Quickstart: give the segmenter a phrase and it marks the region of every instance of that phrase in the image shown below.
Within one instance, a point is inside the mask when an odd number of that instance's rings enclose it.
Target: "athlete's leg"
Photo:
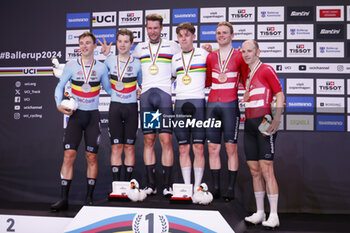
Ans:
[[[185,184],[191,184],[191,173],[192,167],[190,155],[190,144],[179,145],[179,158],[181,170],[183,178]]]
[[[123,144],[115,144],[110,147],[112,148],[111,155],[111,164],[113,177],[113,181],[118,181],[122,180],[120,178],[122,163],[122,153],[124,146]]]
[[[124,161],[125,171],[125,179],[126,181],[130,181],[132,176],[134,166],[135,162],[135,147],[136,146],[132,145],[125,144],[124,147],[124,151],[125,157]]]
[[[200,186],[204,172],[205,161],[204,152],[204,145],[199,143],[197,144],[193,144],[194,160],[193,164],[194,170],[194,179],[195,177],[194,184],[195,191],[198,186]]]

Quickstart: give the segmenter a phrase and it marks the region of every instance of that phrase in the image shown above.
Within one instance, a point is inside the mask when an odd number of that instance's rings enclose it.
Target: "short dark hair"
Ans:
[[[91,37],[93,41],[94,44],[96,44],[96,38],[94,34],[90,32],[87,31],[85,32],[79,36],[79,41],[83,38],[87,37]]]
[[[194,26],[190,23],[189,22],[186,22],[179,24],[176,29],[176,34],[179,34],[180,30],[188,30],[190,33],[195,34],[195,30],[196,31]]]
[[[121,29],[117,31],[117,41],[120,34],[121,35],[125,35],[129,36],[129,39],[131,43],[133,43],[134,37],[133,32],[127,29]]]

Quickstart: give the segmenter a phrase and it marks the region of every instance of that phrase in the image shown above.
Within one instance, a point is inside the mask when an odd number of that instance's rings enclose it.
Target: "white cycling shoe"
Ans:
[[[279,227],[280,224],[278,215],[276,214],[270,214],[270,215],[267,221],[263,221],[262,224],[264,226],[270,228],[274,228]]]
[[[250,216],[245,217],[245,221],[247,222],[255,225],[260,223],[265,222],[266,218],[266,214],[263,212],[257,212],[255,213]]]

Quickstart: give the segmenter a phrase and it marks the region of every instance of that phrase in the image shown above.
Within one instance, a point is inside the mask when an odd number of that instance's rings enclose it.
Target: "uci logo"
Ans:
[[[111,23],[115,22],[115,16],[113,15],[98,15],[100,16],[95,16],[92,18],[94,23],[101,23],[105,22],[107,23]]]
[[[37,70],[33,68],[28,68],[30,69],[23,69],[23,74],[36,74]]]

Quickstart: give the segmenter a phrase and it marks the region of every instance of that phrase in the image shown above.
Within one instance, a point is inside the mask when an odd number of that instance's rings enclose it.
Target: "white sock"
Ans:
[[[264,203],[265,191],[261,191],[263,192],[254,192],[255,198],[256,200],[257,212],[264,212]]]
[[[181,170],[185,185],[186,184],[191,184],[191,167],[184,167],[182,168],[181,169]]]
[[[196,168],[195,166],[194,171],[194,178],[195,182],[194,183],[194,187],[199,187],[201,183],[204,172],[204,168]]]
[[[268,194],[268,196],[267,194],[270,206],[270,213],[275,214],[277,214],[278,197],[278,194]]]

